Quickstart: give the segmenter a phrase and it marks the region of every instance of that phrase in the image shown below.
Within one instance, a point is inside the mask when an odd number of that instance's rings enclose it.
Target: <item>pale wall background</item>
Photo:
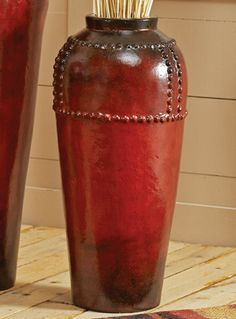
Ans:
[[[172,234],[172,239],[185,240],[218,244],[236,245],[236,124],[236,1],[204,0],[186,0],[178,1],[160,0],[155,3],[153,15],[159,15],[159,28],[170,36],[176,39],[185,56],[189,73],[189,97],[188,102],[189,116],[186,122],[186,127],[178,197]],[[39,81],[36,117],[28,176],[24,210],[24,223],[43,225],[64,226],[63,208],[55,123],[52,108],[52,67],[54,58],[69,34],[76,32],[84,26],[84,15],[91,12],[91,0],[49,0],[50,4],[43,44],[42,59]]]

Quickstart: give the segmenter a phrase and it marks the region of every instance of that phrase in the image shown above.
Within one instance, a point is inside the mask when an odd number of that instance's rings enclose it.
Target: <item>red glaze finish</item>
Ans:
[[[185,63],[179,50],[172,41],[155,28],[157,19],[123,20],[110,20],[87,17],[88,28],[68,40],[56,59],[54,79],[55,94],[54,107],[57,114],[57,123],[69,245],[70,253],[73,299],[75,304],[83,308],[111,312],[128,312],[139,311],[157,306],[160,300],[169,236],[175,202],[180,160],[186,101],[187,85]]]
[[[0,0],[0,117],[0,229],[0,290],[8,289],[14,285],[15,277],[21,218],[26,175],[27,170],[33,123],[34,111],[42,33],[48,2],[47,0]]]

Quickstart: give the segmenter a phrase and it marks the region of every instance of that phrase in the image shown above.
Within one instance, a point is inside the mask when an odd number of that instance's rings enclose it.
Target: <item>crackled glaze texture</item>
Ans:
[[[54,76],[54,109],[56,113],[68,235],[70,253],[73,299],[75,304],[84,308],[112,312],[131,312],[156,307],[160,300],[169,236],[175,202],[181,150],[184,119],[186,115],[186,98],[187,84],[185,64],[181,53],[173,40],[169,39],[156,28],[157,19],[123,20],[112,20],[87,17],[87,29],[70,38],[60,52],[56,60]]]
[[[25,183],[33,124],[34,110],[41,42],[44,20],[48,4],[48,0],[16,0],[12,1],[4,0],[0,0],[0,117],[0,229],[0,290],[8,289],[13,286],[15,279],[16,266],[23,199]]]

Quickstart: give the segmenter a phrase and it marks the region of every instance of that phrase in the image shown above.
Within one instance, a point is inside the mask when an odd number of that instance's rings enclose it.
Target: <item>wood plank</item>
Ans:
[[[102,313],[91,311],[87,311],[73,318],[74,319],[92,319],[109,318],[113,318],[124,316],[132,316],[140,314],[147,313],[147,312],[127,313]]]
[[[227,304],[236,304],[236,277],[223,281],[208,288],[193,294],[162,307],[158,308],[158,310],[172,310],[189,309],[189,308],[193,309],[197,309],[205,307],[212,307],[219,306]]]
[[[215,247],[199,245],[190,245],[168,255],[166,267],[165,272],[165,278],[167,278],[191,268],[197,265],[201,264],[229,253],[232,252],[236,252],[236,248]]]
[[[8,291],[13,291],[18,288],[31,284],[37,281],[42,280],[60,273],[66,272],[69,268],[67,255],[64,251],[62,252],[55,253],[50,256],[43,257],[39,260],[37,260],[31,263],[18,267],[17,280],[14,288],[13,288]],[[0,296],[7,292],[5,291],[1,291]]]
[[[37,227],[32,227],[28,229],[27,228],[27,232],[25,231],[21,232],[20,243],[20,248],[25,247],[29,245],[32,245],[43,240],[45,240],[53,237],[58,236],[65,234],[65,230],[61,228],[38,227]]]
[[[68,271],[69,267],[67,254],[63,251],[64,252],[60,252],[53,254],[50,256],[43,257],[39,260],[37,260],[29,264],[24,265],[18,268],[18,273],[17,278],[16,287],[20,287],[33,282],[44,279],[62,272]]]
[[[29,225],[21,225],[21,233],[23,233],[33,228],[33,226]]]
[[[65,272],[55,276],[50,277],[40,281],[38,281],[20,288],[4,293],[0,298],[1,307],[0,308],[0,319],[5,318],[13,315],[19,313],[23,312],[22,315],[23,316],[25,310],[34,306],[36,306],[58,295],[61,295],[70,290],[69,272]],[[77,313],[82,310],[77,308]]]
[[[54,297],[48,300],[49,301],[55,303],[55,302],[58,303],[72,305],[71,292],[69,289],[66,293],[58,294]],[[68,282],[70,282],[69,273],[68,274]]]
[[[80,310],[74,306],[61,304],[57,303],[46,302],[41,304],[14,315],[9,318],[14,319],[65,319],[70,319],[74,318],[78,315],[84,311]]]
[[[168,254],[169,254],[176,251],[188,246],[188,244],[183,242],[174,241],[170,241],[169,244],[168,250]]]
[[[67,251],[66,250],[67,248],[65,234],[58,236],[47,239],[22,248],[19,253],[18,262],[18,267],[20,267],[27,264],[32,263],[44,257],[49,257],[53,254],[60,252],[64,252],[65,255],[67,255]]]
[[[162,307],[171,303],[177,300],[192,294],[204,289],[208,288],[217,283],[228,279],[236,275],[236,270],[235,266],[236,262],[236,253],[230,253],[230,254],[211,260],[187,270],[170,277],[166,278],[164,284],[161,305]],[[155,311],[156,309],[152,310]]]
[[[141,314],[149,313],[150,311],[137,312],[133,313],[107,313],[91,311],[87,311],[73,318],[74,319],[92,319],[109,318],[113,318],[124,316],[130,317],[128,316],[133,316]]]

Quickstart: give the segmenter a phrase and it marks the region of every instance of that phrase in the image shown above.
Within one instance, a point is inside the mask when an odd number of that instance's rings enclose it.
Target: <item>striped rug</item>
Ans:
[[[236,319],[236,305],[230,305],[226,306],[212,308],[208,308],[196,310],[191,310],[173,311],[161,312],[150,314],[145,314],[130,316],[123,316],[118,318],[123,319]]]

